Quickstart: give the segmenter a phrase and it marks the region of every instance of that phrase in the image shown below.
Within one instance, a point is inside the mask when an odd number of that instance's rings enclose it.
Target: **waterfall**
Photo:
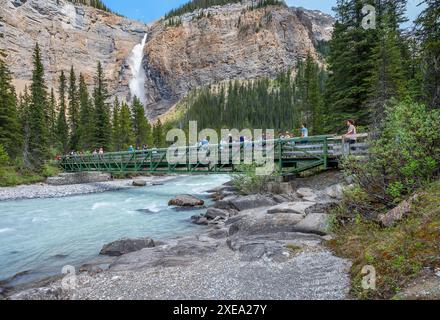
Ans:
[[[141,43],[136,45],[132,50],[128,62],[132,75],[132,77],[129,83],[130,92],[132,98],[135,96],[139,98],[144,107],[146,103],[146,98],[145,85],[146,77],[144,69],[142,64],[143,58],[143,54],[148,34],[146,34],[143,39]]]

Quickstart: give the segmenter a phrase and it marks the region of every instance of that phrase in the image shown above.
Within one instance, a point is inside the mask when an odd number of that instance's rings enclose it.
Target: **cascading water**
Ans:
[[[134,95],[139,98],[142,104],[145,106],[146,101],[145,84],[146,78],[144,70],[142,65],[143,57],[144,50],[148,34],[146,34],[143,39],[141,43],[136,45],[133,49],[128,60],[129,66],[132,74],[132,78],[129,83],[130,92],[133,99]]]

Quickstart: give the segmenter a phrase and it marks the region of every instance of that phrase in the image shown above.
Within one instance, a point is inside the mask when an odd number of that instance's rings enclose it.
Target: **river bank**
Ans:
[[[23,185],[12,187],[0,187],[0,202],[8,201],[32,199],[58,198],[71,196],[105,192],[119,190],[132,187],[133,179],[117,179],[117,180],[102,182],[65,185],[56,186],[43,183],[28,185]],[[146,185],[151,185],[168,181],[177,177],[176,176],[169,176],[140,176],[135,178],[141,180],[146,181]]]
[[[255,195],[246,197],[231,195],[230,186],[213,190],[213,197],[220,199],[203,215],[193,217],[193,221],[207,227],[195,235],[158,241],[151,247],[117,257],[102,257],[81,267],[72,285],[66,288],[62,278],[21,292],[8,293],[10,299],[77,299],[81,300],[98,299],[276,299],[292,300],[311,299],[347,299],[350,286],[349,271],[351,265],[349,261],[334,256],[323,244],[329,238],[326,231],[329,221],[325,211],[337,201],[338,182],[340,178],[325,175],[304,180],[304,185],[319,186],[319,189],[306,189],[292,185],[292,192],[288,194]]]

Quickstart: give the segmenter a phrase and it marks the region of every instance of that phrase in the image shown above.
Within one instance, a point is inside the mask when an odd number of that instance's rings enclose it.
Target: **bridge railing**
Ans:
[[[366,154],[368,147],[368,133],[349,137],[354,141],[350,145],[345,137],[333,135],[314,136],[306,138],[276,139],[272,140],[239,142],[231,144],[230,143],[200,146],[187,146],[173,149],[175,153],[184,155],[187,160],[190,154],[207,153],[216,152],[218,156],[218,163],[211,163],[207,166],[218,168],[224,158],[224,152],[231,159],[244,159],[245,152],[249,152],[253,155],[255,150],[261,148],[260,153],[265,158],[273,152],[275,161],[279,164],[281,169],[286,166],[290,166],[294,162],[297,167],[302,161],[313,166],[321,163],[326,167],[329,159],[342,157],[351,154]],[[58,164],[68,171],[102,171],[113,172],[136,171],[148,171],[153,172],[167,166],[168,170],[175,170],[177,166],[168,163],[167,158],[171,148],[152,148],[154,149],[96,154],[63,156]],[[198,163],[194,166],[183,159],[189,171],[203,167],[202,163]]]

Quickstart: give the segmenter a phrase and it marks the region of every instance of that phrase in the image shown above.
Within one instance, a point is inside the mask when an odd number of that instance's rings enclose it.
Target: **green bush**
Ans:
[[[0,168],[8,165],[10,161],[8,154],[4,148],[3,145],[0,144]]]
[[[344,163],[344,169],[346,173],[354,178],[356,183],[363,192],[369,196],[368,210],[363,210],[363,215],[371,214],[371,208],[378,212],[394,206],[417,189],[434,180],[439,173],[440,167],[440,110],[429,110],[426,106],[410,101],[405,101],[392,104],[387,110],[383,130],[375,141],[371,141],[370,154],[367,161],[356,161],[348,158]]]
[[[42,176],[46,177],[46,178],[55,176],[59,174],[60,173],[60,169],[57,167],[52,165],[46,164],[45,164],[42,169],[42,173],[41,171]]]
[[[268,182],[272,181],[274,177],[279,176],[278,172],[272,175],[266,176],[261,176],[256,174],[258,168],[254,165],[241,165],[238,169],[241,173],[233,175],[232,181],[234,186],[238,191],[240,193],[244,195],[267,192],[267,186]]]

